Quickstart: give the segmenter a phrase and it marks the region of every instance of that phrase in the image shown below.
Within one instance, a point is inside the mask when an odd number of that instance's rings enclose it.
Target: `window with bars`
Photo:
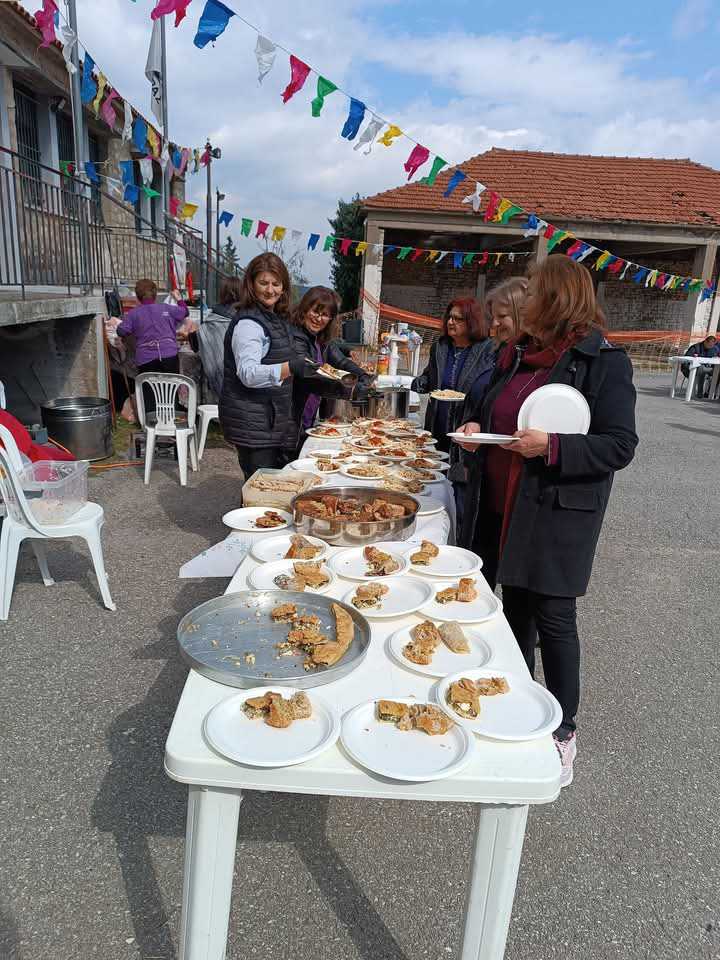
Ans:
[[[41,206],[42,198],[41,169],[39,165],[41,160],[40,141],[38,121],[38,104],[32,93],[16,86],[14,90],[16,127],[20,169],[23,195],[26,203]]]

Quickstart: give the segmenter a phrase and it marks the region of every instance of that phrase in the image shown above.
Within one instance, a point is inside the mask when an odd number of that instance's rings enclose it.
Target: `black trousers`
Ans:
[[[481,504],[476,524],[471,548],[483,561],[482,571],[492,590],[496,589],[499,561],[499,551],[502,527],[502,516],[494,513],[487,509]]]
[[[138,370],[139,374],[150,372],[171,373],[179,373],[179,358],[177,354],[172,357],[154,359],[144,364],[138,365]],[[144,384],[143,389],[144,404],[146,413],[155,411],[155,401],[153,392],[150,387]]]
[[[504,612],[530,671],[534,677],[536,633],[539,640],[546,686],[559,702],[563,711],[563,721],[555,733],[560,740],[566,739],[576,730],[575,717],[579,706],[580,686],[580,648],[577,630],[576,597],[558,597],[539,594],[524,588],[503,586],[503,600]]]
[[[289,463],[295,456],[294,451],[289,451],[282,448],[255,448],[240,446],[236,446],[239,464],[243,472],[246,482],[259,468],[270,468],[281,469]]]

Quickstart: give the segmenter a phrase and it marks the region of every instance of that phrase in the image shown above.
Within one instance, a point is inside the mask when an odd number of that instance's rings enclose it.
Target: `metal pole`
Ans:
[[[167,80],[166,30],[165,25],[165,19],[163,15],[160,19],[161,49],[161,87],[163,136],[165,145],[169,147],[168,99],[167,94],[168,87]],[[162,185],[162,205],[163,209],[162,228],[166,231],[166,217],[169,207],[169,163],[163,172]]]
[[[73,130],[76,171],[77,177],[84,171],[84,164],[87,159],[86,149],[85,122],[81,93],[81,77],[79,67],[79,40],[76,40],[72,50],[72,62],[76,69],[70,78],[71,107],[73,122]],[[82,212],[85,208],[81,201],[78,209],[80,252],[80,257],[83,285],[85,292],[89,287],[90,283],[89,270],[89,233],[87,220]],[[78,33],[76,0],[67,0],[69,26],[77,39]]]
[[[221,270],[220,243],[220,224],[219,220],[220,210],[220,202],[224,195],[216,188],[216,205],[215,214],[216,236],[216,264],[217,268],[215,276],[216,280],[215,286],[216,292],[219,288],[218,277],[217,271]]]
[[[208,139],[205,146],[208,157],[208,162],[206,166],[207,185],[206,188],[206,240],[207,272],[206,295],[208,299],[208,304],[214,302],[214,289],[213,280],[211,276],[212,256],[212,176],[211,172],[212,158],[212,145]]]

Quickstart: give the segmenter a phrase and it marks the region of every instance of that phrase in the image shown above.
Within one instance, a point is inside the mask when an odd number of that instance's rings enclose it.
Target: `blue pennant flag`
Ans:
[[[342,129],[341,136],[349,140],[353,140],[356,136],[363,121],[366,111],[366,107],[364,103],[354,98],[351,98],[348,116]]]
[[[392,253],[399,248],[395,245],[390,244],[392,245],[387,245],[384,247],[384,251],[385,255],[388,255]]]
[[[139,196],[139,189],[137,185],[131,184],[127,184],[125,187],[124,196],[124,200],[133,204],[137,203]]]
[[[464,257],[462,253],[458,251],[453,253],[453,267],[457,269],[461,268],[463,264]]]
[[[172,153],[172,159],[173,165],[177,171],[179,170],[182,162],[182,155],[180,149],[175,148]]]
[[[119,161],[119,165],[121,173],[123,185],[134,185],[134,168],[133,161],[127,160],[129,161]]]
[[[218,223],[219,223],[229,228],[230,223],[234,217],[233,213],[227,211],[223,211],[218,218]]]
[[[197,32],[193,41],[195,46],[202,49],[206,46],[208,42],[214,42],[223,33],[227,26],[230,18],[234,15],[233,11],[217,0],[207,0],[204,10],[199,21]]]
[[[139,152],[146,154],[147,128],[147,123],[140,117],[136,117],[133,123],[132,132],[132,136],[133,142]]]
[[[648,268],[640,267],[633,277],[633,281],[638,284],[644,281],[648,274],[650,272]]]
[[[309,237],[307,246],[308,250],[315,250],[320,239],[320,235],[316,233],[311,233]]]
[[[88,103],[95,99],[97,92],[97,84],[92,75],[95,64],[90,55],[86,51],[83,61],[83,68],[81,90],[81,99],[84,104]]]
[[[85,172],[89,180],[94,183],[99,183],[99,179],[96,168],[95,163],[91,161],[85,161],[84,166]]]
[[[450,197],[459,184],[466,179],[466,175],[461,171],[456,171],[452,176],[443,195],[445,198]]]

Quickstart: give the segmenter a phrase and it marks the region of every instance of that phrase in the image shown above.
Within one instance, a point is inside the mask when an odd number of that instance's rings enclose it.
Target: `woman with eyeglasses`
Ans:
[[[314,286],[307,291],[291,315],[296,346],[299,352],[318,364],[327,363],[331,366],[355,375],[360,388],[368,385],[371,379],[363,369],[351,359],[349,346],[338,335],[338,296],[331,290],[323,286]],[[306,431],[315,421],[322,398],[316,393],[310,392],[308,382],[299,381],[296,386],[294,400],[296,415],[300,418],[301,446]],[[359,398],[362,391],[356,388],[353,395]]]

